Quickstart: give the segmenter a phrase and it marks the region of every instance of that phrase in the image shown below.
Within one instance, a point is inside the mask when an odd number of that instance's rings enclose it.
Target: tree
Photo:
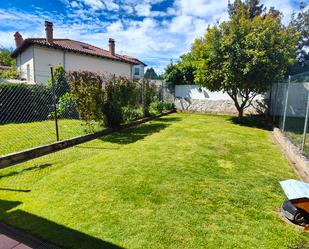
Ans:
[[[259,0],[247,0],[244,2],[243,2],[240,0],[236,0],[231,4],[229,0],[228,5],[228,12],[230,17],[232,17],[236,15],[237,14],[237,10],[241,8],[245,8],[249,11],[247,12],[248,14],[250,19],[254,18],[254,17],[262,15],[263,12],[265,12],[265,8],[263,4],[262,3],[261,5]]]
[[[291,23],[290,21],[290,26],[296,30],[300,35],[299,34],[299,39],[297,47],[298,60],[291,70],[291,73],[299,73],[303,71],[309,70],[309,16],[309,9],[306,10],[306,5],[303,1],[300,5],[300,10],[297,14],[293,12]]]
[[[59,96],[61,96],[70,90],[69,85],[67,81],[67,78],[66,73],[62,65],[61,64],[54,66],[54,79],[56,95]],[[51,87],[52,87],[52,81],[51,76],[48,81],[48,86]]]
[[[218,91],[222,90],[228,94],[234,102],[236,108],[240,117],[243,116],[244,109],[250,105],[256,95],[264,93],[270,89],[271,83],[282,77],[286,71],[289,64],[295,59],[295,46],[297,38],[297,34],[290,28],[285,28],[281,23],[280,17],[269,14],[257,16],[250,18],[249,14],[250,10],[246,6],[240,5],[235,11],[234,15],[227,21],[208,28],[206,33],[203,38],[196,40],[192,48],[192,53],[196,62],[197,68],[195,72],[195,82],[206,87],[210,90],[214,91]]]
[[[15,59],[13,59],[10,55],[12,51],[12,49],[0,48],[0,61],[5,63],[7,66],[14,67],[16,66],[16,62]]]
[[[0,78],[7,79],[18,79],[19,77],[19,73],[16,68],[16,63],[15,59],[11,58],[10,53],[11,55],[12,49],[0,48],[0,62],[2,62],[6,65],[10,67],[8,70],[0,70]]]
[[[158,79],[158,76],[154,69],[151,67],[152,68],[148,68],[145,73],[144,76],[146,79],[150,79],[153,80]]]
[[[194,79],[194,72],[196,69],[192,56],[189,52],[188,54],[185,54],[180,57],[182,59],[176,63],[175,64],[171,62],[171,63],[166,66],[164,75],[164,79],[168,82],[172,83],[174,85],[190,85],[195,84]]]

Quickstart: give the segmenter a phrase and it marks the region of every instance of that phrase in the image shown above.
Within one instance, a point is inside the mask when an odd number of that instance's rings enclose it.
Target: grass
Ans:
[[[0,155],[4,155],[10,153],[19,151],[42,145],[48,144],[56,142],[55,122],[52,119],[51,121],[33,122],[28,123],[12,124],[0,125]],[[85,126],[83,121],[79,120],[60,119],[58,122],[60,140],[71,138],[85,134]],[[95,129],[99,129],[96,126]]]
[[[279,217],[278,208],[285,198],[278,181],[296,177],[289,164],[272,140],[270,133],[264,129],[245,126],[250,123],[239,123],[230,117],[192,114],[172,114],[161,119],[68,149],[10,168],[0,171],[0,220],[30,232],[35,235],[65,248],[175,248],[308,248],[309,240],[308,235],[296,229]]]

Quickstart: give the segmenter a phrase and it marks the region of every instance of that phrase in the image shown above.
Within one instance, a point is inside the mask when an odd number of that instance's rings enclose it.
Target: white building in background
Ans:
[[[66,71],[89,71],[109,75],[124,76],[138,79],[144,77],[144,69],[147,65],[139,60],[130,56],[117,54],[115,52],[115,41],[110,38],[109,41],[109,50],[107,50],[82,42],[69,39],[53,39],[53,23],[46,21],[45,24],[46,38],[29,38],[24,40],[20,33],[16,32],[14,36],[15,38],[16,48],[11,55],[14,58],[16,58],[16,64],[22,78],[31,83],[46,83],[50,76],[50,66],[61,64]]]

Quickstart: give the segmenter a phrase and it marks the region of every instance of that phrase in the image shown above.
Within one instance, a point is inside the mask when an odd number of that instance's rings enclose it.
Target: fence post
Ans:
[[[277,111],[278,107],[277,109],[278,103],[277,104],[278,100],[278,96],[279,86],[279,82],[276,83],[276,88],[274,98],[272,102],[271,100],[272,105],[271,112],[272,110],[273,119],[273,123],[276,123],[276,117],[277,113],[278,109]],[[274,87],[273,86],[275,85],[272,85],[272,91]],[[273,98],[273,95],[272,96]]]
[[[142,90],[141,88],[142,92],[142,100],[141,98],[142,102],[142,108],[143,116],[145,116],[145,112],[144,97],[144,79],[141,80],[142,84]]]
[[[305,144],[306,140],[307,127],[308,121],[309,105],[309,90],[307,96],[307,104],[306,113],[304,127],[303,136],[301,148],[301,152],[304,153]]]
[[[53,98],[54,114],[55,125],[56,133],[56,140],[59,141],[59,134],[58,125],[57,108],[57,103],[56,103],[57,101],[55,89],[55,84],[54,79],[53,68],[51,65],[50,69],[51,73],[52,88]]]
[[[291,80],[291,76],[289,75],[288,80],[287,93],[286,91],[285,103],[284,112],[283,121],[282,130],[284,133],[285,129],[286,115],[287,109],[288,97],[289,93],[289,89]]]

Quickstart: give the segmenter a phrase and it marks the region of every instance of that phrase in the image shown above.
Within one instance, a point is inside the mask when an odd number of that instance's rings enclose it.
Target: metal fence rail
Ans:
[[[309,71],[304,73],[290,76],[285,80],[281,82],[275,83],[272,86],[272,90],[270,110],[274,122],[281,130],[291,141],[292,143],[296,145],[303,154],[309,156],[309,143],[308,134],[309,98]]]

